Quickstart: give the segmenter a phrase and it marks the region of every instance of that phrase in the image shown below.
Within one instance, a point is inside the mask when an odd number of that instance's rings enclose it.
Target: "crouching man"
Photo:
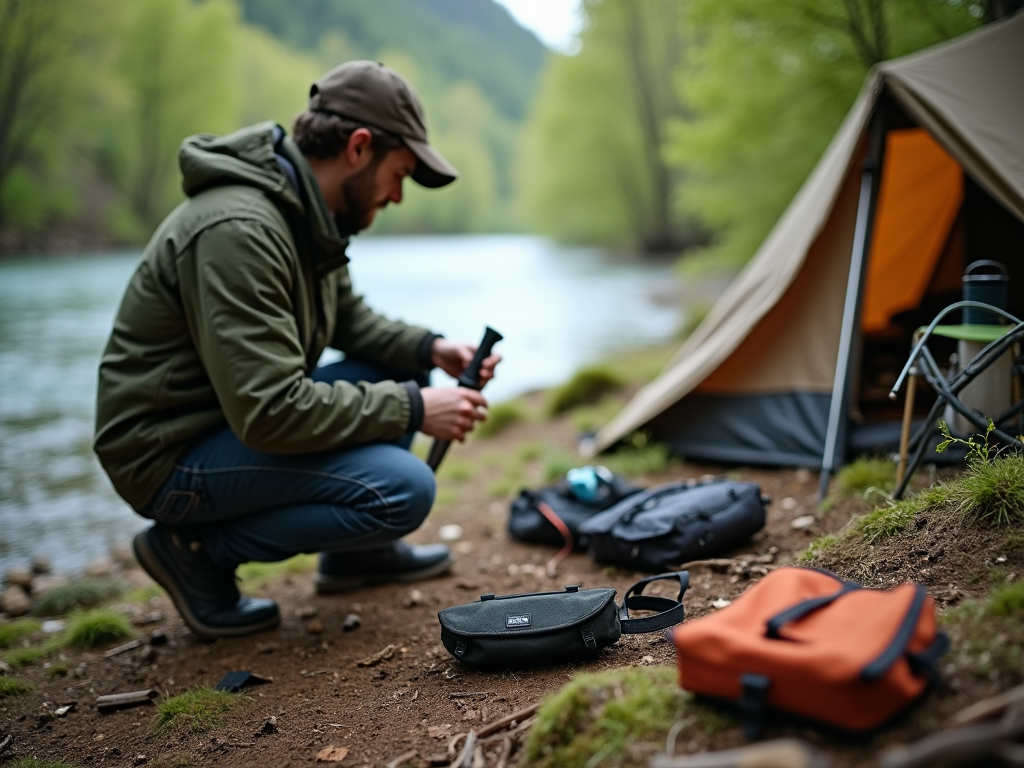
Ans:
[[[369,226],[380,208],[401,202],[404,178],[435,189],[455,180],[456,171],[429,143],[418,95],[399,74],[377,62],[351,62],[334,69],[312,86],[308,109],[295,120],[292,139],[270,122],[222,137],[196,136],[185,141],[179,158],[186,198],[155,231],[125,292],[99,370],[95,450],[116,489],[137,512],[155,523],[134,539],[135,552],[142,567],[167,590],[186,623],[203,637],[236,636],[276,626],[280,614],[273,600],[239,595],[234,574],[240,562],[281,560],[304,552],[321,552],[316,587],[321,594],[387,581],[416,581],[448,570],[452,556],[444,545],[410,545],[401,538],[421,525],[433,504],[435,485],[431,470],[408,450],[415,431],[446,440],[461,440],[485,414],[485,399],[473,389],[428,387],[428,373],[434,365],[456,377],[470,361],[476,348],[376,314],[353,292],[345,253],[349,236]],[[346,353],[342,363],[315,367],[327,345]],[[498,356],[485,360],[481,381],[491,379]]]

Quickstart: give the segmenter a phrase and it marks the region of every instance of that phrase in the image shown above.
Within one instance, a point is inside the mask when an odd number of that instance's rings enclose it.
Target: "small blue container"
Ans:
[[[989,304],[1003,310],[1007,310],[1009,295],[1009,277],[1005,268],[1000,262],[992,260],[978,260],[968,266],[962,279],[963,300]],[[1001,316],[989,311],[973,307],[966,307],[963,311],[963,323],[970,325],[998,325],[1006,321]],[[983,272],[978,270],[990,270]]]

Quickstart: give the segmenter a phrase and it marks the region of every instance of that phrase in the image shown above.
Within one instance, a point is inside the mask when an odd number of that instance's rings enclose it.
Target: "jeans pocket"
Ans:
[[[153,515],[153,519],[164,524],[175,524],[183,522],[187,515],[199,504],[199,495],[196,491],[182,490],[170,490],[161,500]]]

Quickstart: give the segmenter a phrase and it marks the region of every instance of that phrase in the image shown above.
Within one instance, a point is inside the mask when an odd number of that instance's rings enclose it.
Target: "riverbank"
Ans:
[[[13,667],[12,653],[41,648],[44,655],[7,673],[29,689],[0,700],[0,740],[10,733],[17,755],[72,765],[296,765],[343,757],[343,765],[443,765],[462,748],[459,737],[543,702],[583,673],[604,672],[610,675],[571,694],[586,697],[573,733],[595,750],[608,746],[594,737],[615,732],[626,748],[609,751],[602,765],[642,766],[663,744],[674,717],[685,711],[694,716],[676,740],[681,751],[693,752],[741,745],[745,740],[729,712],[693,704],[672,682],[676,654],[659,635],[625,637],[593,662],[562,664],[535,670],[476,671],[462,668],[439,644],[437,610],[474,600],[480,595],[559,589],[567,583],[627,589],[641,574],[599,566],[583,554],[570,555],[551,578],[544,567],[554,550],[517,543],[505,534],[508,504],[522,486],[535,487],[580,462],[574,451],[579,434],[601,422],[666,360],[675,345],[626,356],[575,381],[605,382],[580,403],[585,386],[533,392],[494,410],[491,433],[453,447],[439,474],[438,506],[413,541],[436,541],[445,527],[458,560],[451,574],[416,585],[375,587],[333,597],[315,596],[310,585],[314,559],[306,556],[275,566],[246,566],[242,589],[276,598],[284,610],[281,628],[252,637],[201,643],[190,634],[157,588],[123,594],[107,605],[136,622],[158,617],[88,650],[52,641],[41,626],[0,652]],[[767,736],[794,735],[810,740],[841,766],[869,766],[886,746],[910,742],[937,729],[950,713],[1021,681],[1019,638],[993,615],[988,637],[975,629],[991,595],[1019,588],[1024,570],[1024,528],[1019,521],[985,535],[963,536],[918,553],[935,512],[915,512],[926,524],[893,531],[881,557],[844,558],[845,547],[864,547],[856,523],[872,510],[862,491],[885,483],[891,467],[863,467],[835,482],[831,504],[819,508],[814,475],[804,470],[729,469],[674,461],[656,447],[644,444],[604,459],[642,485],[720,473],[757,482],[772,499],[766,526],[722,568],[695,568],[686,601],[688,621],[711,612],[738,595],[769,568],[811,557],[868,586],[887,586],[893,578],[919,580],[934,594],[955,645],[943,664],[944,685],[893,727],[854,741],[783,721],[770,727]],[[576,765],[563,750],[565,735],[545,742],[529,713],[481,741],[485,765]],[[234,670],[248,670],[271,681],[224,700],[194,693]],[[102,715],[95,707],[96,696],[139,690],[156,690],[155,703]],[[639,731],[606,728],[618,700],[653,714]],[[1010,603],[1009,621],[1024,625],[1024,605]],[[560,397],[567,410],[551,417],[552,403]],[[658,710],[645,695],[670,704]]]

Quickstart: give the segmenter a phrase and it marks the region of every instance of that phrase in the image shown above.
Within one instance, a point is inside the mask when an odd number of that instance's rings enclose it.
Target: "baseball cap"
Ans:
[[[311,86],[308,110],[332,113],[373,126],[399,136],[419,160],[412,175],[413,180],[424,187],[435,188],[447,185],[458,177],[458,171],[429,143],[422,104],[412,85],[394,70],[377,61],[351,61],[342,64],[328,72]]]

